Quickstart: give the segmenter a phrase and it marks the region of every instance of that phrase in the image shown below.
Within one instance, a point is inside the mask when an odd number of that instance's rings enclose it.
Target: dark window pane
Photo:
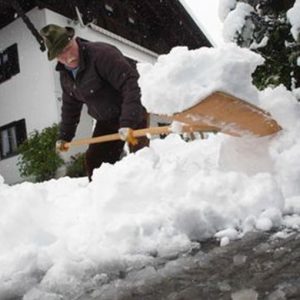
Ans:
[[[2,159],[17,155],[17,150],[19,145],[24,142],[27,137],[25,121],[25,119],[21,119],[23,120],[16,121],[1,127],[0,128],[0,159]]]
[[[2,52],[0,54],[0,83],[1,83],[9,79],[20,72],[19,61],[18,53],[17,44],[13,44],[13,45],[7,48]]]

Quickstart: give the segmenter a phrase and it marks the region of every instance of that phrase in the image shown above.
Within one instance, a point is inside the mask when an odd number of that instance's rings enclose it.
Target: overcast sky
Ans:
[[[192,15],[196,18],[200,26],[207,36],[209,36],[217,45],[222,44],[223,39],[222,38],[222,24],[219,19],[218,12],[218,6],[219,0],[211,0],[207,1],[201,0],[180,0],[189,12]]]

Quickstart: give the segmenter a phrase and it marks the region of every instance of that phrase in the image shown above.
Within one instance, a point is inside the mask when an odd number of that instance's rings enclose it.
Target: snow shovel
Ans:
[[[278,123],[272,117],[269,113],[256,106],[229,94],[221,92],[215,92],[194,106],[182,112],[173,115],[170,118],[174,120],[194,126],[206,126],[204,125],[215,127],[220,132],[234,136],[245,136],[249,135],[261,137],[274,134],[282,129]]]
[[[242,137],[243,136],[255,136],[260,137],[274,134],[282,129],[278,123],[272,117],[269,113],[254,105],[248,102],[223,92],[215,92],[194,106],[182,112],[169,116],[164,116],[171,120],[181,122],[187,125],[182,127],[182,132],[191,132],[196,131],[209,132],[220,132],[234,136]],[[66,144],[67,147],[78,145],[99,143],[116,140],[120,139],[119,133],[107,135],[91,138],[76,140]],[[138,137],[150,135],[166,134],[173,133],[170,126],[152,127],[133,131],[133,137]]]
[[[100,143],[118,140],[122,139],[118,133],[113,133],[115,134],[110,134],[96,137],[80,139],[69,142],[64,145],[68,148],[74,146],[78,146],[82,145]],[[132,132],[132,136],[135,138],[144,136],[153,135],[167,134],[174,133],[171,126],[164,126],[160,127],[151,127],[142,129],[134,130]],[[180,133],[191,133],[196,131],[201,132],[214,132],[218,131],[217,127],[205,125],[196,126],[198,125],[185,125],[181,127]]]

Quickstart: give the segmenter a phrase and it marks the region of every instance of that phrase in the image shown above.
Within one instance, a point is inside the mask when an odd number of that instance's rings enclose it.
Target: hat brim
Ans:
[[[67,45],[74,36],[75,32],[73,28],[69,27],[65,27],[66,31],[67,34],[61,37],[51,49],[50,51],[48,48],[48,60],[50,61],[56,58],[60,53]]]

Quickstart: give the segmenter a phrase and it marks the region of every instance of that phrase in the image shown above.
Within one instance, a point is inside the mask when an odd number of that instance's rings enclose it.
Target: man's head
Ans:
[[[78,45],[74,37],[74,29],[70,27],[63,27],[51,24],[46,26],[41,29],[40,33],[44,40],[48,50],[48,59],[52,60],[55,58],[60,62],[68,67],[72,68],[76,68],[79,63],[79,52]]]

